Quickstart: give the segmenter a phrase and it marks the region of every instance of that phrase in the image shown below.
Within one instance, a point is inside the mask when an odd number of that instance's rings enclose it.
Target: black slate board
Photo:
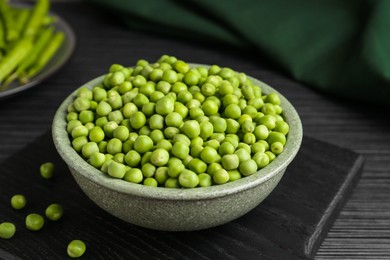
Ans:
[[[68,242],[74,239],[81,239],[87,243],[87,250],[83,259],[245,259],[301,259],[312,258],[360,175],[363,164],[363,157],[348,150],[304,136],[302,147],[297,156],[286,172],[281,182],[270,196],[259,206],[244,216],[225,225],[205,230],[193,232],[163,232],[150,230],[132,225],[115,218],[99,208],[87,198],[76,184],[65,165],[56,152],[49,131],[21,151],[11,157],[0,165],[0,222],[13,221],[18,230],[11,240],[0,240],[0,259],[67,259],[66,248]],[[45,207],[53,202],[61,203],[65,209],[65,215],[59,222],[52,222],[47,220],[43,229],[37,232],[28,231],[24,226],[24,219],[27,214],[34,212],[44,214]],[[53,161],[56,165],[56,178],[51,180],[41,179],[39,172],[39,165],[46,161]],[[25,194],[28,199],[28,207],[18,211],[11,208],[9,204],[10,197],[17,193]]]

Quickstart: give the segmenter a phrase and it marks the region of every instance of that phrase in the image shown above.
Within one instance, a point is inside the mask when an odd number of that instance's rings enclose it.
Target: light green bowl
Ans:
[[[152,187],[135,184],[112,178],[90,165],[72,148],[70,139],[66,129],[66,121],[67,107],[75,98],[76,90],[62,102],[55,115],[52,126],[53,141],[58,152],[68,166],[75,180],[88,197],[104,210],[125,221],[136,225],[152,229],[167,231],[187,231],[204,229],[224,224],[242,216],[257,206],[269,195],[279,182],[287,167],[294,158],[300,148],[302,137],[302,126],[299,116],[293,106],[279,93],[286,122],[291,126],[283,153],[278,156],[268,166],[249,176],[230,183],[214,186],[189,189],[175,189],[159,187]],[[272,88],[256,79],[251,78],[255,84],[260,85],[264,93],[277,92]],[[102,81],[104,75],[86,83],[83,87],[91,88]]]

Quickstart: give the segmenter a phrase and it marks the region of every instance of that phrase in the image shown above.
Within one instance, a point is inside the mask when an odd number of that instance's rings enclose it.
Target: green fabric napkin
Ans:
[[[332,95],[374,104],[389,106],[390,86],[390,0],[346,0],[308,1],[264,0],[260,1],[246,0],[188,0],[184,1],[166,0],[88,0],[91,2],[106,6],[121,13],[127,25],[138,28],[183,37],[213,42],[217,41],[243,48],[250,48],[261,57],[266,56],[295,79],[321,91]]]

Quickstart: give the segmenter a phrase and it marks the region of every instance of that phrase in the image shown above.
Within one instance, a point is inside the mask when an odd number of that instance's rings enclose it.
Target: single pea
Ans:
[[[74,100],[73,104],[76,111],[80,112],[84,110],[88,110],[90,107],[90,100],[87,98],[83,97],[79,97]]]
[[[92,91],[93,93],[93,100],[96,100],[94,101],[99,102],[107,98],[107,94],[106,90],[100,87],[94,87]]]
[[[82,123],[78,120],[72,120],[68,122],[67,125],[67,131],[70,135],[71,134],[74,128],[78,126],[82,126]]]
[[[209,140],[205,142],[204,143],[205,148],[207,146],[212,148],[216,150],[218,150],[220,145],[220,144],[217,140],[214,139],[210,140]]]
[[[124,159],[125,163],[131,167],[136,167],[140,164],[141,160],[141,156],[138,152],[134,150],[131,150],[125,155]]]
[[[234,90],[234,88],[232,84],[228,81],[224,80],[219,87],[219,94],[223,96],[227,95],[228,94],[233,94]]]
[[[118,127],[118,123],[114,121],[110,121],[106,123],[103,127],[104,132],[107,137],[111,138],[113,137],[113,133],[116,128]]]
[[[233,170],[238,168],[240,163],[239,156],[236,154],[225,154],[227,155],[223,155],[221,161],[223,168],[227,170]]]
[[[45,211],[45,215],[49,220],[56,221],[60,219],[63,215],[63,211],[64,212],[63,208],[60,204],[54,203],[48,206]]]
[[[179,188],[181,187],[178,179],[177,178],[169,177],[165,182],[164,187],[169,188]]]
[[[81,111],[79,115],[79,119],[82,124],[85,124],[89,122],[93,122],[94,120],[94,112],[90,110],[84,110],[82,111]]]
[[[157,149],[153,151],[150,158],[151,162],[156,166],[162,166],[166,165],[169,159],[169,152],[164,149]]]
[[[202,187],[208,187],[212,185],[212,179],[210,175],[206,173],[202,173],[198,175],[199,181],[199,186]]]
[[[98,143],[92,142],[87,142],[82,148],[82,154],[86,159],[90,158],[91,154],[96,153],[94,152],[99,152],[99,148],[97,144]]]
[[[205,148],[201,145],[193,145],[192,147],[191,145],[190,153],[192,157],[196,158],[200,158],[200,155],[201,151]]]
[[[225,137],[225,133],[214,133],[210,136],[209,140],[216,140],[220,143],[222,143],[224,141]]]
[[[104,153],[101,152],[99,147],[99,152],[92,153],[89,158],[89,163],[96,168],[98,168],[98,169],[102,166],[105,161],[105,157]]]
[[[201,159],[205,162],[209,164],[210,164],[216,161],[218,157],[218,152],[213,148],[209,146],[207,146],[201,151],[200,155]]]
[[[239,98],[233,94],[229,94],[225,95],[222,99],[222,103],[225,108],[231,104],[237,104],[238,106],[239,102]]]
[[[172,154],[177,157],[181,159],[183,159],[188,155],[189,155],[190,150],[188,145],[180,141],[173,143],[172,152]]]
[[[214,131],[214,127],[212,123],[208,121],[207,121],[200,123],[200,135],[205,141],[208,138],[212,135]]]
[[[36,213],[32,213],[26,216],[25,222],[26,228],[32,231],[37,231],[41,229],[43,227],[44,223],[44,218],[40,215]]]
[[[116,178],[121,179],[124,177],[127,170],[125,165],[121,163],[119,163],[113,160],[112,159],[108,165],[107,172],[111,177],[112,177]]]
[[[9,239],[13,237],[16,231],[16,228],[14,224],[10,222],[4,222],[0,224],[0,238],[5,239]]]
[[[287,144],[286,143],[286,136],[283,134],[279,132],[273,131],[269,134],[269,135],[267,139],[267,142],[271,145],[275,142],[279,142],[283,145]]]
[[[198,175],[194,172],[190,170],[184,169],[180,174],[178,178],[179,182],[182,187],[188,188],[192,188],[196,187],[199,183],[199,179]]]
[[[251,145],[255,143],[256,142],[256,138],[254,134],[250,132],[248,132],[244,134],[243,139],[243,140],[246,144]]]
[[[136,75],[133,79],[131,83],[132,83],[134,87],[139,88],[143,86],[147,81],[145,77],[141,75]]]
[[[255,124],[252,121],[248,120],[246,121],[244,121],[241,127],[242,132],[245,133],[251,133],[253,132],[255,128]]]
[[[181,132],[190,138],[194,138],[200,135],[200,131],[201,131],[199,123],[195,120],[189,120],[185,121],[180,129],[180,133]]]
[[[205,115],[210,116],[217,114],[219,109],[218,104],[211,100],[205,100],[201,106],[205,114]]]
[[[78,120],[78,114],[75,112],[69,112],[66,117],[67,122],[69,122],[73,120]]]
[[[277,141],[278,142],[273,142],[271,145],[270,149],[272,152],[273,153],[276,155],[278,155],[282,153],[284,148],[282,143]]]
[[[125,163],[124,158],[125,158],[125,154],[123,153],[118,153],[114,155],[112,159],[117,162],[124,164]]]
[[[201,76],[196,70],[190,69],[186,74],[185,72],[184,81],[187,85],[197,85]]]
[[[122,141],[117,138],[113,138],[108,141],[107,146],[106,148],[108,153],[114,155],[118,153],[122,152]]]
[[[180,159],[178,162],[169,164],[168,166],[168,170],[167,172],[170,177],[177,178],[180,174],[185,168],[184,164],[183,164]]]
[[[157,187],[158,185],[158,183],[156,179],[152,178],[145,178],[143,182],[143,185],[148,186]]]
[[[179,102],[175,102],[174,105],[174,112],[176,112],[180,114],[183,119],[187,117],[189,109],[183,104]]]
[[[157,168],[155,168],[157,167],[149,162],[148,162],[144,164],[143,164],[141,168],[142,173],[145,178],[149,178],[153,177],[155,173]]]
[[[151,94],[156,91],[156,87],[154,82],[150,81],[148,81],[148,82],[139,88],[139,93],[142,94],[147,97],[150,98]],[[136,103],[135,100],[134,103]]]
[[[166,180],[170,177],[167,172],[169,167],[163,166],[157,168],[154,177],[155,179],[160,186],[163,186]]]
[[[223,184],[228,182],[229,180],[229,176],[228,172],[224,169],[217,169],[212,175],[213,179],[216,184]]]
[[[73,139],[74,137],[74,139],[81,136],[88,136],[89,131],[88,128],[83,125],[79,125],[81,126],[77,126],[74,128],[73,129],[71,133]]]
[[[156,90],[161,92],[168,96],[169,93],[170,95],[170,91],[172,87],[172,86],[169,82],[161,80],[162,81],[159,81],[156,85]]]
[[[241,173],[237,170],[230,170],[229,172],[228,170],[229,178],[229,182],[235,181],[242,178],[242,177]]]
[[[204,116],[204,110],[203,112],[202,108],[198,107],[194,107],[189,110],[189,114],[191,119],[195,119],[200,116]]]
[[[215,75],[219,73],[221,70],[221,68],[217,65],[214,65],[210,66],[209,70],[209,74],[211,75]]]
[[[142,111],[146,117],[148,117],[152,116],[155,112],[155,104],[154,102],[150,102],[145,104],[142,106]]]
[[[272,161],[276,158],[276,155],[271,151],[266,151],[265,153],[269,158],[270,163]]]
[[[156,144],[160,141],[165,139],[164,133],[160,130],[158,129],[154,129],[156,130],[151,131],[150,135],[149,135],[151,139],[152,139],[154,144]]]
[[[80,240],[73,240],[68,244],[67,249],[67,253],[69,257],[74,258],[78,258],[82,256],[85,252],[86,250],[86,246],[84,242]]]
[[[129,182],[136,183],[141,183],[143,180],[143,174],[141,170],[137,168],[133,168],[125,172],[124,180],[125,180]]]
[[[242,114],[241,109],[237,104],[229,104],[225,109],[224,113],[227,118],[238,119],[241,115]]]
[[[146,118],[144,114],[142,112],[138,111],[136,112],[130,116],[130,123],[133,129],[139,129],[144,126],[146,122]]]
[[[260,109],[263,107],[264,103],[263,99],[261,98],[253,98],[248,101],[248,105],[252,106],[259,110]]]
[[[193,159],[194,159],[191,155],[187,155],[183,160],[182,158],[182,163],[186,166],[184,167],[188,167],[189,162]]]
[[[99,126],[97,127],[103,128],[106,123],[108,122],[108,118],[106,116],[102,116],[102,117],[97,118],[95,122],[95,126]]]
[[[263,152],[257,152],[253,157],[253,159],[256,163],[259,169],[263,168],[269,164],[270,160],[269,156]]]
[[[155,114],[151,116],[149,120],[149,125],[151,129],[163,129],[164,127],[164,118],[163,116],[158,114]]]
[[[213,125],[214,129],[214,132],[221,133],[225,132],[227,128],[227,124],[225,119],[221,117],[216,116],[212,116],[211,118],[210,116],[210,121]]]
[[[141,135],[140,136],[139,135],[135,141],[134,145],[134,149],[141,154],[143,154],[149,151],[153,148],[153,141],[149,136]]]
[[[76,152],[81,152],[83,146],[87,143],[88,143],[88,138],[85,136],[82,136],[78,137],[72,140],[72,147],[74,148]]]
[[[134,113],[138,111],[138,108],[134,103],[130,102],[128,103],[127,103],[123,106],[122,111],[122,115],[123,113],[124,118],[130,118]]]
[[[118,87],[118,92],[122,95],[131,90],[133,87],[130,81],[125,81],[121,83]]]
[[[264,140],[268,138],[269,132],[268,128],[264,125],[257,125],[254,130],[253,132],[257,140]]]
[[[53,162],[46,162],[42,164],[41,163],[40,169],[40,173],[42,178],[49,179],[53,178],[54,176],[55,166]]]
[[[196,174],[205,173],[207,169],[207,164],[203,161],[197,158],[193,158],[188,164],[187,168],[190,170],[194,171]]]
[[[107,101],[108,103],[112,108],[114,110],[120,109],[123,105],[123,101],[122,98],[117,91],[110,90],[109,92],[108,90],[108,96]]]
[[[221,169],[223,168],[221,164],[217,163],[212,163],[208,165],[207,172],[211,177],[216,170]]]
[[[142,106],[150,102],[149,101],[149,100],[147,96],[141,93],[138,94],[134,97],[133,102],[137,107],[138,109],[142,109]]]
[[[276,110],[274,105],[270,103],[265,103],[261,108],[261,112],[266,115],[276,115]]]
[[[141,135],[145,135],[150,136],[150,135],[152,131],[150,127],[146,125],[144,125],[140,130],[139,128],[138,134]]]
[[[192,145],[191,144],[191,139],[189,139],[186,135],[182,134],[177,134],[177,136],[176,134],[172,140],[172,144],[173,144],[179,141],[184,143],[188,146]]]
[[[163,73],[164,71],[158,68],[155,68],[149,75],[149,76],[152,81],[157,82],[161,80],[163,75]]]
[[[260,143],[261,142],[257,142],[253,144],[252,144],[251,148],[251,152],[252,154],[256,154],[256,153],[260,152],[264,153],[266,151],[265,148],[264,144]]]
[[[265,100],[267,102],[271,103],[275,105],[280,105],[281,101],[279,96],[278,94],[274,92],[275,93],[272,93],[268,94]]]
[[[256,172],[258,168],[257,163],[252,159],[250,159],[240,163],[239,168],[240,173],[245,176],[248,176]]]
[[[175,107],[175,103],[172,98],[166,96],[158,100],[157,100],[155,108],[156,112],[160,115],[167,115],[172,112],[173,112]]]
[[[26,205],[27,204],[27,200],[25,196],[21,194],[16,194],[12,196],[10,201],[11,205],[14,209],[23,209]]]
[[[265,115],[262,117],[258,119],[259,123],[264,125],[270,130],[274,129],[276,125],[276,120],[275,116],[271,115]]]
[[[287,123],[284,121],[276,121],[275,128],[273,130],[281,133],[285,135],[289,132],[289,127],[288,123]]]
[[[157,149],[163,149],[169,152],[171,152],[172,148],[172,143],[169,141],[165,139],[163,139],[159,141],[158,142],[155,147]]]
[[[226,133],[233,134],[237,133],[240,128],[240,125],[236,120],[229,118],[227,119],[226,120]]]
[[[98,126],[94,126],[89,132],[89,136],[88,134],[89,140],[91,140],[93,142],[98,143],[104,140],[105,136],[105,134],[102,128]]]
[[[239,140],[237,140],[234,138],[230,136],[226,136],[221,145],[226,142],[227,142],[233,145],[233,147],[235,150],[238,146],[239,142]]]
[[[240,163],[248,160],[251,158],[250,151],[250,149],[248,152],[248,150],[244,148],[240,148],[236,150],[234,154],[238,156],[239,160]]]

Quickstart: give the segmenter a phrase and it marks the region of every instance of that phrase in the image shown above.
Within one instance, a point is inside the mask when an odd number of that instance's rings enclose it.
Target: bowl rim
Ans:
[[[290,127],[290,130],[287,136],[287,141],[283,152],[274,159],[270,164],[251,175],[232,182],[229,182],[222,185],[214,185],[207,187],[200,187],[189,189],[173,189],[162,187],[151,187],[133,183],[111,177],[92,166],[73,149],[69,136],[66,130],[66,118],[67,108],[74,98],[79,88],[86,87],[90,89],[94,86],[102,82],[105,75],[102,75],[89,81],[78,88],[65,98],[57,110],[52,122],[52,136],[55,147],[65,163],[85,178],[101,187],[122,193],[152,199],[163,200],[167,199],[172,200],[191,200],[208,199],[230,195],[252,188],[268,181],[289,165],[296,155],[301,145],[303,133],[301,120],[297,112],[293,106],[280,92],[256,78],[246,75],[251,79],[254,84],[259,85],[264,93],[276,92],[280,97],[284,116]],[[211,65],[188,63],[192,67],[196,67],[201,66],[208,67]]]

